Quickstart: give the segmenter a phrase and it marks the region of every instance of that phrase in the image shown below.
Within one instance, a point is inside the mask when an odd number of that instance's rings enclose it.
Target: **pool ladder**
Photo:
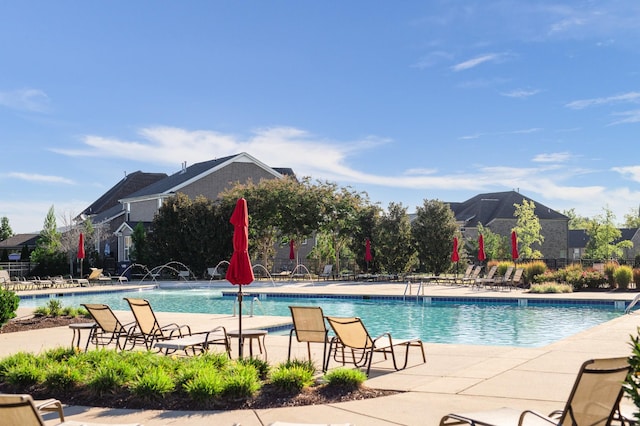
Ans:
[[[412,297],[412,291],[413,285],[411,281],[407,281],[403,294],[403,296],[406,300],[407,294]],[[416,296],[416,300],[419,300],[420,295],[424,296],[424,285],[422,281],[419,282],[421,283],[415,283],[417,286]]]
[[[631,313],[631,309],[640,301],[640,294],[636,295],[629,305],[625,310],[625,314],[627,314]]]
[[[257,301],[257,303],[260,307],[262,310],[263,314],[265,314],[265,311],[258,297],[253,297],[251,300],[250,307],[250,311],[249,316],[252,317],[254,316],[254,305]],[[235,299],[233,303],[233,316],[236,316],[237,312],[237,305],[238,307],[237,299]]]

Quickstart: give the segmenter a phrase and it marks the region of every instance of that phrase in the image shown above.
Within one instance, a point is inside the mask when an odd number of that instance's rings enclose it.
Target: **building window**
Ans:
[[[132,244],[132,240],[131,236],[124,236],[124,243],[123,260],[127,261],[130,260],[130,252]]]

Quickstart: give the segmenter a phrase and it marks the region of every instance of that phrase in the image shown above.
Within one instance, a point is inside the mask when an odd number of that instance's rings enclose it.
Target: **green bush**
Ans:
[[[165,395],[174,391],[175,385],[170,375],[165,371],[160,368],[152,368],[133,381],[131,385],[131,391],[138,396],[147,399],[156,399],[163,398]]]
[[[573,291],[573,287],[568,284],[562,284],[551,282],[545,283],[535,284],[531,286],[529,292],[539,294],[546,293],[570,293]]]
[[[540,275],[544,274],[547,270],[546,264],[542,261],[531,261],[522,265],[525,271],[524,275],[524,279],[525,285],[529,285],[534,282],[535,278]]]
[[[182,386],[182,388],[193,400],[203,402],[213,398],[214,399],[219,397],[222,393],[224,386],[222,374],[212,368],[208,369],[200,370],[190,370],[192,374],[191,377],[186,380]]]
[[[614,270],[614,279],[617,286],[621,289],[625,290],[629,288],[629,285],[632,280],[633,276],[633,271],[631,267],[627,266],[620,266]]]
[[[640,418],[640,327],[639,327],[635,336],[631,335],[631,355],[629,358],[629,363],[631,367],[630,373],[627,377],[624,388],[626,393],[633,401],[636,407],[636,411],[633,416],[636,418]]]
[[[7,382],[15,386],[28,387],[36,384],[42,382],[44,376],[42,368],[43,367],[33,362],[29,362],[25,363],[20,363],[8,368],[5,372],[4,377]]]
[[[243,358],[238,361],[240,364],[249,365],[254,367],[258,373],[258,377],[262,380],[266,380],[269,374],[269,365],[266,361],[253,357],[248,358]]]
[[[614,275],[616,270],[619,266],[617,262],[609,261],[611,262],[606,262],[604,265],[604,274],[606,278],[610,288],[617,288],[615,287],[616,285]]]
[[[221,396],[232,398],[248,398],[253,396],[261,387],[261,382],[259,381],[258,372],[253,365],[247,365],[237,364],[231,370],[231,374],[225,375],[224,378]]]
[[[16,317],[16,312],[18,308],[19,304],[19,298],[14,292],[7,290],[3,288],[0,288],[0,327],[7,323],[11,319]]]
[[[636,289],[640,289],[640,268],[634,268],[633,271],[633,280]]]
[[[329,385],[352,389],[357,389],[368,379],[365,373],[356,369],[339,368],[325,374],[324,378]]]
[[[310,386],[314,380],[314,371],[307,368],[301,365],[294,365],[288,366],[280,365],[271,373],[271,382],[274,387],[282,391],[289,392],[299,392],[306,386]]]
[[[61,391],[73,389],[77,384],[81,383],[83,378],[79,370],[72,366],[61,364],[54,364],[45,371],[44,378],[44,384],[49,391]]]

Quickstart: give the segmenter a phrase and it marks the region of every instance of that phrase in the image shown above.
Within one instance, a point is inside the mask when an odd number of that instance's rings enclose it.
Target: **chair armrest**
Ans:
[[[64,422],[64,414],[62,405],[60,400],[53,399],[39,400],[35,400],[34,403],[38,411],[51,412],[55,411],[57,412],[61,422]]]
[[[541,420],[543,420],[547,422],[552,425],[557,425],[557,424],[554,420],[543,414],[530,410],[526,410],[521,413],[518,424],[519,426],[523,425],[527,425],[524,422],[526,415],[530,415],[536,417]]]

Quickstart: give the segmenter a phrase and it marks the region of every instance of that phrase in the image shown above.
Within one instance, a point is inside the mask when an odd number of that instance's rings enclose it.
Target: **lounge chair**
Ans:
[[[366,366],[366,374],[369,374],[374,353],[383,353],[386,360],[389,353],[393,362],[394,370],[400,370],[406,368],[408,361],[410,347],[414,346],[419,348],[424,362],[426,361],[423,343],[420,339],[398,340],[393,340],[390,333],[384,333],[373,340],[359,317],[346,318],[336,317],[325,317],[336,335],[331,340],[323,370],[327,371],[332,353],[335,361],[340,362],[344,365],[348,361],[344,351],[350,352],[350,362],[359,368]],[[403,346],[405,350],[405,357],[403,366],[398,366],[394,348]]]
[[[498,268],[497,265],[493,265],[489,270],[484,278],[477,278],[473,281],[472,286],[480,288],[482,286],[486,284],[484,283],[490,283],[494,282],[496,273]]]
[[[136,342],[142,341],[148,350],[152,349],[155,343],[159,341],[170,339],[180,338],[191,335],[191,328],[187,325],[180,325],[173,323],[161,326],[148,300],[144,299],[129,298],[125,298],[131,308],[137,324],[135,330],[131,335]]]
[[[326,280],[327,280],[333,276],[333,272],[332,271],[333,266],[332,264],[328,264],[324,266],[323,272],[318,275],[318,279],[323,278]]]
[[[194,355],[198,352],[203,353],[208,350],[211,345],[222,345],[230,359],[231,357],[231,350],[230,339],[224,326],[219,326],[209,331],[194,333],[181,337],[158,341],[153,345],[167,356],[177,351],[184,351],[185,355],[189,354],[190,349]]]
[[[512,274],[513,274],[514,268],[513,266],[508,266],[503,276],[485,282],[485,286],[490,286],[496,289],[500,287],[506,286],[511,278]]]
[[[623,393],[623,384],[630,369],[627,357],[589,360],[582,364],[572,390],[563,410],[555,411],[548,415],[544,415],[530,410],[522,411],[510,408],[502,408],[494,410],[459,414],[448,414],[441,419],[440,426],[465,424],[474,425],[508,425],[539,424],[564,425],[584,425],[601,426],[610,425],[613,419],[617,416],[618,406]]]
[[[0,416],[3,426],[45,426],[45,422],[41,414],[41,410],[31,396],[27,394],[0,394]],[[100,424],[94,423],[61,420],[64,416],[60,409],[61,423],[55,423],[56,426],[97,426]],[[121,424],[118,426],[142,426],[139,424]],[[46,400],[49,401],[57,401],[55,400]],[[51,425],[53,423],[47,422]]]
[[[467,275],[465,270],[465,275],[460,278],[454,278],[453,281],[454,284],[473,284],[479,277],[483,269],[483,265],[477,265],[473,266],[471,272]]]
[[[310,343],[323,343],[323,349],[322,366],[324,367],[326,360],[326,354],[328,339],[328,330],[326,326],[322,308],[314,306],[288,306],[291,312],[293,323],[293,327],[290,332],[288,354],[288,361],[291,357],[292,341],[294,334],[298,342],[306,342],[308,351],[308,356],[310,362],[311,360],[311,354]]]
[[[517,288],[518,286],[522,281],[523,280],[524,268],[516,268],[513,274],[513,275],[508,282],[502,284],[505,286],[509,287],[509,291],[513,288]]]
[[[123,325],[108,305],[104,304],[81,304],[89,313],[97,325],[91,329],[85,350],[88,349],[88,345],[92,342],[96,346],[107,346],[112,343],[115,343],[117,349],[126,350],[127,343],[131,342],[132,348],[135,344],[134,331],[136,324],[134,321]]]

